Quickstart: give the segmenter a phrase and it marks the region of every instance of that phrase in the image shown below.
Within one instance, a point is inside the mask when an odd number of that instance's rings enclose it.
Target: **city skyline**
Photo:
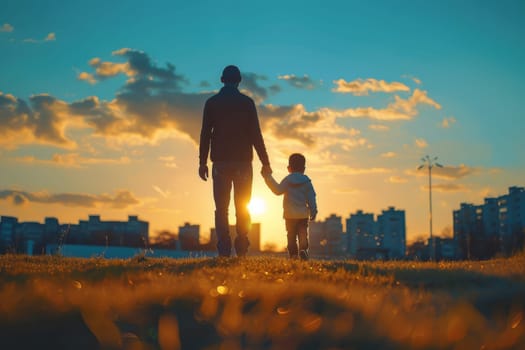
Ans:
[[[509,186],[524,186],[525,165],[518,150],[525,149],[522,79],[525,75],[525,27],[525,4],[520,1],[492,2],[488,1],[394,2],[335,1],[331,7],[296,1],[257,4],[193,2],[185,4],[128,1],[125,6],[94,0],[89,7],[73,2],[7,1],[0,15],[0,201],[2,213],[30,221],[57,214],[65,222],[97,212],[108,220],[120,220],[135,214],[152,223],[151,235],[163,230],[174,230],[185,222],[199,223],[206,233],[214,226],[211,184],[198,179],[198,137],[204,100],[220,88],[219,74],[227,64],[238,64],[244,77],[240,88],[255,99],[275,178],[284,178],[288,154],[299,151],[307,156],[306,171],[316,189],[321,220],[333,213],[345,217],[357,210],[375,213],[392,205],[406,211],[407,242],[429,234],[427,173],[416,168],[424,155],[438,156],[443,168],[433,168],[433,234],[438,236],[453,227],[452,211],[464,202],[479,203],[484,198],[505,193]],[[281,197],[273,196],[259,175],[260,162],[254,157],[254,195],[264,208],[253,215],[253,222],[261,222],[261,243],[286,244]]]
[[[347,218],[333,214],[323,220],[312,221],[309,229],[310,253],[314,256],[349,256],[360,260],[367,259],[403,259],[409,257],[414,258],[447,259],[486,259],[498,254],[511,255],[523,249],[525,226],[523,219],[525,215],[525,188],[513,186],[508,188],[508,193],[495,197],[486,197],[483,204],[460,203],[460,208],[453,211],[454,224],[452,237],[434,236],[407,244],[405,211],[394,207],[389,207],[378,214],[369,213],[358,210]],[[130,215],[127,222],[119,221],[102,221],[100,215],[89,215],[88,220],[79,219],[78,224],[62,223],[55,217],[45,217],[43,223],[19,221],[17,217],[0,215],[0,253],[7,251],[32,254],[33,246],[38,254],[48,254],[64,244],[80,245],[153,247],[168,248],[186,251],[214,251],[217,242],[216,229],[211,227],[209,237],[202,237],[199,224],[185,222],[183,226],[178,226],[178,232],[162,231],[159,236],[149,237],[149,222],[140,220],[137,215]],[[261,251],[260,239],[261,223],[252,223],[251,229],[248,235],[250,240],[250,253]],[[262,250],[280,250],[269,241]],[[230,232],[235,235],[236,225],[230,225]],[[425,241],[428,241],[427,248],[433,247],[425,252]]]

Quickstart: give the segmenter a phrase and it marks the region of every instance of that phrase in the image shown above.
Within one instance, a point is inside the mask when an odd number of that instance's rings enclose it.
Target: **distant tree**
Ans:
[[[152,237],[151,240],[151,246],[153,247],[165,249],[176,249],[178,235],[175,233],[171,232],[167,230],[164,230],[159,232],[158,231],[157,235]]]
[[[202,251],[216,251],[217,249],[216,244],[218,243],[215,241],[209,240],[208,242],[202,243],[201,242],[199,250]]]
[[[200,244],[199,240],[193,237],[179,237],[179,239],[181,250],[188,251],[198,251],[200,247]]]
[[[273,242],[266,242],[263,247],[262,251],[265,252],[277,252],[279,250],[277,244]]]
[[[407,245],[406,252],[406,258],[413,260],[420,260],[425,261],[429,259],[428,248],[425,237],[423,236],[417,236],[416,240]]]
[[[447,226],[443,228],[441,232],[441,236],[444,238],[452,238],[453,236],[453,231],[451,226]]]

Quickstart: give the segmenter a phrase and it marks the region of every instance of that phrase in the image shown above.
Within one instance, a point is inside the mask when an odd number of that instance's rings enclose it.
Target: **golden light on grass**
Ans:
[[[109,311],[103,308],[88,307],[86,306],[82,311],[82,317],[86,325],[93,333],[98,340],[102,348],[122,348],[122,339],[119,330],[108,315]]]
[[[211,320],[216,314],[219,306],[217,298],[212,296],[205,296],[198,311],[197,312],[197,316],[199,319],[206,320]]]
[[[518,312],[512,319],[511,324],[511,328],[514,329],[518,328],[518,327],[523,319],[523,312]]]
[[[158,324],[158,336],[160,348],[163,350],[177,350],[181,349],[181,346],[179,332],[179,328],[177,318],[172,314],[165,314],[160,316]]]
[[[322,340],[324,348],[450,349],[525,349],[525,333],[523,297],[525,290],[525,256],[511,259],[496,259],[490,262],[449,262],[438,265],[418,262],[392,262],[320,261],[296,262],[278,258],[257,257],[242,259],[146,259],[142,260],[76,259],[53,257],[0,256],[0,301],[0,332],[3,348],[60,348],[60,342],[51,337],[43,339],[37,335],[60,328],[66,340],[80,344],[91,339],[102,348],[128,348],[125,344],[133,344],[142,348],[179,349],[190,343],[198,349],[240,349],[245,348],[298,349]],[[36,314],[39,318],[38,324],[33,321]]]
[[[227,286],[223,285],[219,285],[218,287],[217,285],[217,293],[220,295],[224,295],[228,294],[229,290]]]

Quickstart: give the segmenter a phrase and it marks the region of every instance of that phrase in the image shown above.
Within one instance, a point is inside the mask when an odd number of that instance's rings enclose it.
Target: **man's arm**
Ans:
[[[207,161],[210,145],[213,126],[209,110],[208,102],[206,102],[203,113],[203,118],[200,136],[199,157],[199,175],[205,182],[208,175]]]
[[[252,141],[257,154],[264,168],[265,167],[270,168],[270,164],[263,137],[261,131],[258,117],[256,108],[254,103],[252,100],[251,107],[251,116],[253,125],[252,126]]]

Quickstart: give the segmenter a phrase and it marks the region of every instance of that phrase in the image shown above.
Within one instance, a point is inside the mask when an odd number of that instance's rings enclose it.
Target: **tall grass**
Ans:
[[[0,348],[143,349],[525,349],[525,259],[524,255],[512,258],[475,262],[424,263],[410,262],[296,261],[267,257],[249,257],[245,259],[150,259],[108,260],[100,258],[84,259],[53,257],[0,256]]]

